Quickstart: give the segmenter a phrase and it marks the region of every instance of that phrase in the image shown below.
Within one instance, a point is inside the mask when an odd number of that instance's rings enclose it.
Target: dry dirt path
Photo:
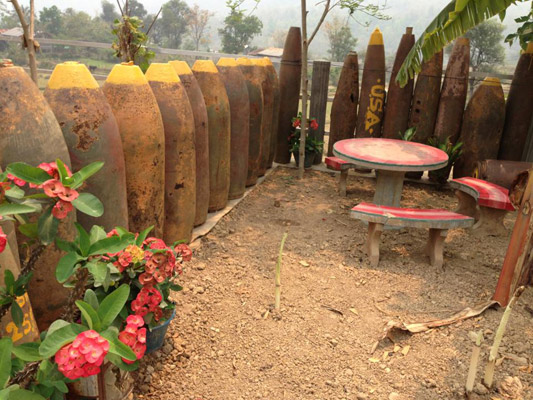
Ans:
[[[349,218],[349,209],[360,201],[372,199],[374,181],[350,176],[347,199],[340,199],[336,193],[336,178],[330,173],[308,172],[303,182],[297,182],[295,170],[278,168],[206,236],[182,276],[184,291],[176,295],[177,315],[171,326],[165,347],[147,359],[136,378],[135,398],[140,399],[234,400],[263,399],[460,399],[472,350],[468,332],[483,329],[490,344],[501,315],[501,310],[489,310],[480,317],[426,333],[395,336],[395,344],[387,340],[371,356],[370,351],[386,322],[393,318],[411,321],[440,317],[489,298],[496,282],[509,239],[472,235],[463,230],[450,231],[445,248],[445,271],[431,267],[422,253],[427,233],[420,230],[386,231],[382,241],[382,260],[377,268],[370,267],[363,252],[366,229],[361,223]],[[507,356],[497,371],[497,381],[508,375],[519,378],[523,386],[522,397],[533,399],[533,377],[528,367],[533,361],[533,332],[532,315],[525,306],[533,304],[533,291],[529,289],[516,307],[502,349]],[[456,208],[453,194],[408,184],[404,190],[403,206]],[[282,308],[279,314],[271,312],[274,299],[274,266],[282,235],[287,230],[288,236],[282,266]],[[505,398],[496,392],[488,394],[479,386],[477,399]]]

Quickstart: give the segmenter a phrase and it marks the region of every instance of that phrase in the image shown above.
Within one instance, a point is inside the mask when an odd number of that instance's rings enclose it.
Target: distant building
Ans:
[[[281,58],[281,57],[283,53],[283,48],[269,47],[267,48],[255,50],[249,53],[248,55],[253,56],[259,56],[273,58]]]

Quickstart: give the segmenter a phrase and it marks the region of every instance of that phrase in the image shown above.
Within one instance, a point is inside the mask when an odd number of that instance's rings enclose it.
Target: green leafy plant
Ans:
[[[33,274],[32,272],[24,275],[20,275],[16,280],[14,274],[9,270],[4,270],[4,286],[0,288],[0,306],[5,307],[6,311],[9,306],[11,310],[11,317],[16,326],[20,328],[22,326],[24,317],[22,309],[16,301],[18,297],[22,296],[26,293],[28,284]]]
[[[305,147],[305,151],[309,153],[322,153],[323,147],[324,142],[317,139],[309,135],[309,130],[314,130],[318,129],[318,123],[316,118],[310,118],[307,123],[308,131],[306,136]],[[299,152],[300,145],[301,125],[302,114],[300,111],[297,117],[292,118],[292,125],[294,129],[288,139],[289,143],[289,151],[295,153]]]
[[[411,141],[413,140],[415,135],[416,135],[416,127],[410,127],[404,132],[398,132],[398,134],[401,140],[407,141]]]
[[[518,38],[520,45],[523,50],[527,50],[528,43],[533,42],[533,3],[530,12],[526,15],[515,19],[515,22],[522,25],[518,27],[516,32],[508,35],[505,39],[505,42],[511,46],[516,39]]]
[[[450,173],[451,169],[459,157],[461,156],[462,152],[463,143],[459,142],[452,144],[448,137],[443,140],[440,140],[434,137],[433,137],[428,140],[428,144],[441,150],[445,152],[449,157],[447,166],[440,169],[428,172],[430,179],[440,184],[446,183]]]

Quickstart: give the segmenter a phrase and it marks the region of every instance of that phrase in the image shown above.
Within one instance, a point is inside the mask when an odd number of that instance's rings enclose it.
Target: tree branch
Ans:
[[[155,16],[147,31],[146,32],[147,37],[154,24],[158,18],[160,14],[162,11],[162,7],[161,7],[157,14]]]
[[[37,84],[38,80],[37,69],[35,55],[35,47],[33,35],[34,27],[34,0],[30,0],[30,26],[26,21],[23,11],[20,5],[17,0],[9,0],[13,5],[20,21],[23,30],[24,40],[24,44],[27,50],[31,77],[33,81]]]
[[[330,6],[330,1],[332,0],[326,0],[324,7],[324,9],[320,19],[317,24],[313,32],[309,38],[307,42],[309,46],[318,32],[327,15],[331,9]]]

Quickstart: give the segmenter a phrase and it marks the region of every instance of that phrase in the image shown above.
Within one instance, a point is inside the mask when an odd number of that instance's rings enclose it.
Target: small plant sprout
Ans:
[[[479,358],[481,350],[481,345],[484,339],[482,330],[478,332],[469,332],[469,337],[474,342],[474,346],[472,352],[469,370],[466,383],[466,393],[468,394],[472,392],[476,376],[477,368],[479,362]]]
[[[416,133],[417,128],[415,127],[410,127],[404,132],[398,132],[398,134],[401,140],[408,141],[412,141]]]
[[[276,265],[275,274],[275,309],[279,311],[280,307],[281,295],[281,265],[284,245],[288,234],[285,232],[282,238],[278,257]]]

